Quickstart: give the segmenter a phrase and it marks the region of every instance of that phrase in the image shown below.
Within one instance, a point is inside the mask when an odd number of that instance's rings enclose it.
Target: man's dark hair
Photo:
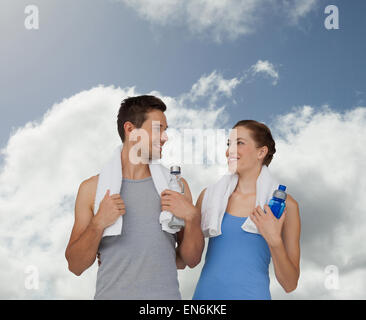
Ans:
[[[142,96],[130,97],[123,100],[120,107],[117,118],[117,124],[119,136],[120,136],[123,143],[125,140],[125,136],[124,125],[127,120],[134,124],[136,128],[140,128],[146,119],[146,113],[147,113],[155,109],[164,112],[166,111],[166,106],[162,100],[154,96],[150,95],[140,95]]]

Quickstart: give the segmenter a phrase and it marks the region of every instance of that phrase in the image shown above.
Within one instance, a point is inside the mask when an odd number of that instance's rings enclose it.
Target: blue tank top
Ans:
[[[247,218],[234,216],[225,212],[222,222],[221,228],[222,234],[218,236],[209,238],[209,241],[203,268],[192,299],[195,300],[271,300],[269,288],[270,282],[268,269],[271,258],[270,251],[266,241],[261,235],[257,234],[249,233],[241,229],[241,226]]]

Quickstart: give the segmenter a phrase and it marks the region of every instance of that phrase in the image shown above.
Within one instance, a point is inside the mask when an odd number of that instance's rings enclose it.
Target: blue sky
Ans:
[[[222,35],[221,42],[216,42],[209,29],[200,33],[191,32],[183,23],[161,25],[142,18],[137,11],[118,1],[33,1],[39,7],[40,19],[40,30],[25,30],[24,25],[24,9],[28,2],[7,0],[2,4],[1,31],[2,51],[0,63],[1,106],[0,145],[4,148],[12,127],[19,127],[31,120],[39,119],[52,104],[76,93],[100,84],[124,87],[135,86],[141,93],[156,90],[167,95],[175,96],[187,91],[204,74],[208,75],[215,69],[228,78],[239,77],[259,59],[271,61],[281,76],[276,87],[263,77],[239,87],[233,97],[237,103],[227,104],[231,125],[239,119],[250,118],[269,122],[274,115],[284,113],[296,105],[308,105],[319,106],[326,103],[336,110],[350,109],[366,98],[366,88],[364,55],[366,44],[363,40],[366,28],[366,3],[361,0],[331,2],[338,6],[340,14],[340,30],[327,30],[324,26],[324,7],[331,3],[319,0],[311,11],[295,23],[290,23],[287,17],[271,8],[264,8],[264,12],[254,25],[252,33],[231,39],[229,32]]]
[[[276,142],[276,153],[270,167],[299,204],[302,227],[301,244],[301,275],[298,289],[288,296],[271,277],[271,292],[274,299],[363,299],[366,294],[366,260],[364,252],[366,218],[364,214],[366,181],[361,175],[366,171],[366,67],[365,60],[366,2],[362,0],[224,0],[220,1],[206,0],[75,0],[31,1],[39,10],[39,30],[26,30],[24,24],[27,1],[2,0],[0,14],[0,112],[0,255],[7,258],[0,261],[0,298],[11,299],[24,298],[89,299],[94,295],[96,270],[95,265],[79,278],[68,272],[64,252],[74,220],[74,202],[80,182],[97,173],[108,154],[119,141],[115,120],[120,101],[129,95],[157,92],[168,105],[167,115],[169,127],[181,130],[187,127],[229,128],[240,119],[253,119],[264,122],[270,127]],[[202,189],[217,179],[221,170],[218,165],[206,166],[181,164],[195,200]],[[178,272],[183,297],[190,300],[204,259],[195,269]],[[340,30],[328,30],[324,27],[325,7],[330,4],[338,6]],[[24,287],[26,266],[35,266],[40,275],[40,289],[34,292]],[[339,269],[340,290],[329,289],[324,283],[329,265]],[[175,141],[165,146],[162,156],[177,163]]]

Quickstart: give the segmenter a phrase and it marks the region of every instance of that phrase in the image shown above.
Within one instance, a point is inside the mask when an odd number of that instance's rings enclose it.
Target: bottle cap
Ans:
[[[286,186],[282,185],[279,185],[278,189],[284,191],[286,190]]]
[[[181,169],[180,166],[171,166],[170,169],[170,173],[173,174],[179,174],[181,173]]]
[[[282,185],[279,185],[278,189],[273,192],[273,197],[284,200],[286,200],[287,195],[285,191],[286,190],[286,186]]]

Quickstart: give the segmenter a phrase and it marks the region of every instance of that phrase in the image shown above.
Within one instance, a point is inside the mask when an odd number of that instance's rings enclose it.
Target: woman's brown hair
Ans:
[[[242,126],[250,130],[251,136],[255,142],[257,147],[267,146],[268,152],[266,156],[263,160],[263,165],[269,166],[270,162],[271,162],[276,151],[275,146],[275,142],[273,139],[270,129],[264,124],[254,120],[241,120],[234,125],[233,129],[239,126]]]

